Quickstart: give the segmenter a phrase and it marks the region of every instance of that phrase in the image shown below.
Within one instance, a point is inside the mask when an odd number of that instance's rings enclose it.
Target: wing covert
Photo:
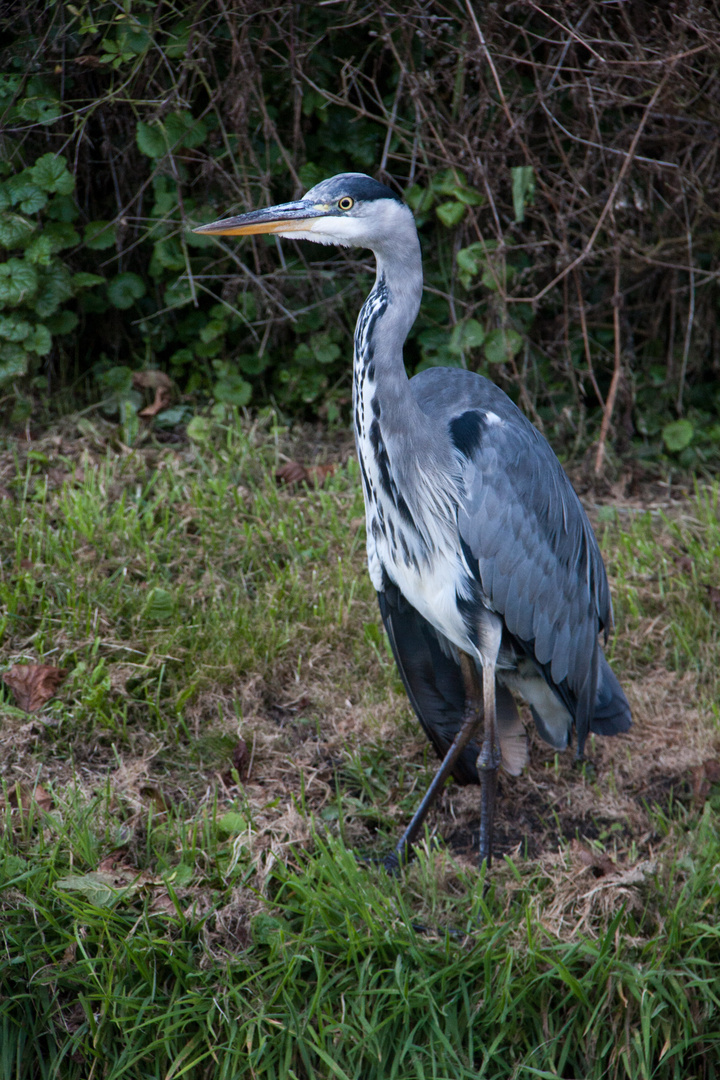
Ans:
[[[577,496],[548,443],[513,405],[502,416],[475,408],[479,433],[470,456],[459,451],[466,497],[459,513],[458,524],[466,558],[489,604],[502,615],[509,632],[527,646],[557,686],[565,680],[577,698],[590,694],[587,704],[592,717],[597,669],[597,633],[611,627],[612,615],[608,584],[597,542]]]

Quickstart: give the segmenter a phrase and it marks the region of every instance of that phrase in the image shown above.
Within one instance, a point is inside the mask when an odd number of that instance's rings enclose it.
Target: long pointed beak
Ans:
[[[268,233],[284,234],[299,231],[307,232],[312,230],[314,221],[327,216],[332,208],[327,204],[321,204],[298,200],[224,219],[192,229],[196,233],[210,235],[244,235]]]

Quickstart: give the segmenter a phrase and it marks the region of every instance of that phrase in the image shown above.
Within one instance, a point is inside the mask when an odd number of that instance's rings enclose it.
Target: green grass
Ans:
[[[477,820],[478,791],[449,786],[418,859],[395,881],[376,866],[412,810],[433,767],[398,684],[365,570],[361,493],[352,461],[318,490],[279,489],[272,474],[281,452],[310,454],[268,423],[251,429],[235,420],[217,425],[204,443],[113,445],[113,429],[98,425],[8,447],[1,454],[0,664],[53,663],[69,671],[55,697],[31,717],[17,709],[7,686],[0,701],[0,768],[4,786],[0,843],[0,1080],[181,1077],[234,1078],[673,1078],[716,1077],[720,1018],[720,837],[717,775],[718,615],[713,593],[720,542],[717,487],[700,487],[685,500],[647,508],[601,507],[598,526],[610,572],[618,629],[610,650],[635,710],[636,726],[626,739],[596,741],[597,777],[582,777],[536,742],[529,775],[503,787],[501,823],[511,838],[486,883],[469,848]],[[612,873],[588,864],[594,856],[614,859]]]

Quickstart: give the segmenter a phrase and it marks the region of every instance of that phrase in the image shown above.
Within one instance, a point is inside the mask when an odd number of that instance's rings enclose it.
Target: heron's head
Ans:
[[[241,235],[273,233],[282,237],[311,240],[318,243],[368,247],[377,252],[408,237],[417,237],[411,211],[391,189],[366,175],[358,173],[343,173],[323,181],[308,191],[302,199],[224,219],[196,228],[195,232],[208,235]]]

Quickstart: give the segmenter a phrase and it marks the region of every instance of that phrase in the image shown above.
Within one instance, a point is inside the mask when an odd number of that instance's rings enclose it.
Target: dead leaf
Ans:
[[[712,785],[720,782],[720,759],[709,759],[694,767],[691,772],[693,795],[693,802],[696,807],[701,806],[708,798]]]
[[[48,812],[52,809],[53,801],[49,793],[40,785],[33,787],[19,783],[8,788],[7,799],[7,805],[14,809],[29,810],[34,804],[44,812]]]
[[[162,791],[154,784],[145,783],[140,786],[139,791],[140,795],[152,803],[156,814],[163,814],[168,813],[169,805]]]
[[[58,687],[68,674],[67,669],[45,664],[28,664],[26,665],[15,665],[3,674],[2,679],[10,688],[15,698],[18,707],[28,712],[36,712],[50,699],[55,695]]]
[[[172,383],[168,375],[158,370],[135,371],[132,378],[133,384],[136,388],[154,389],[155,393],[154,402],[139,411],[138,415],[151,417],[168,407],[171,402],[171,395]]]
[[[677,570],[691,577],[695,561],[687,554],[686,555],[673,556],[673,562]]]
[[[246,774],[250,757],[247,745],[244,739],[240,738],[234,748],[232,756],[232,765],[241,778]]]
[[[708,597],[712,606],[715,608],[716,612],[720,612],[720,588],[712,585],[707,586]]]
[[[156,914],[164,914],[173,916],[177,916],[178,913],[176,905],[167,892],[163,891],[155,895],[149,906],[149,910]]]
[[[573,854],[581,864],[593,870],[598,878],[609,874],[616,873],[618,868],[614,860],[607,855],[594,849],[587,848],[576,839],[572,839],[570,847]]]
[[[304,465],[294,460],[288,462],[276,471],[275,475],[277,483],[292,486],[303,484],[309,487],[321,487],[327,477],[334,474],[336,466],[332,463],[324,465]]]

